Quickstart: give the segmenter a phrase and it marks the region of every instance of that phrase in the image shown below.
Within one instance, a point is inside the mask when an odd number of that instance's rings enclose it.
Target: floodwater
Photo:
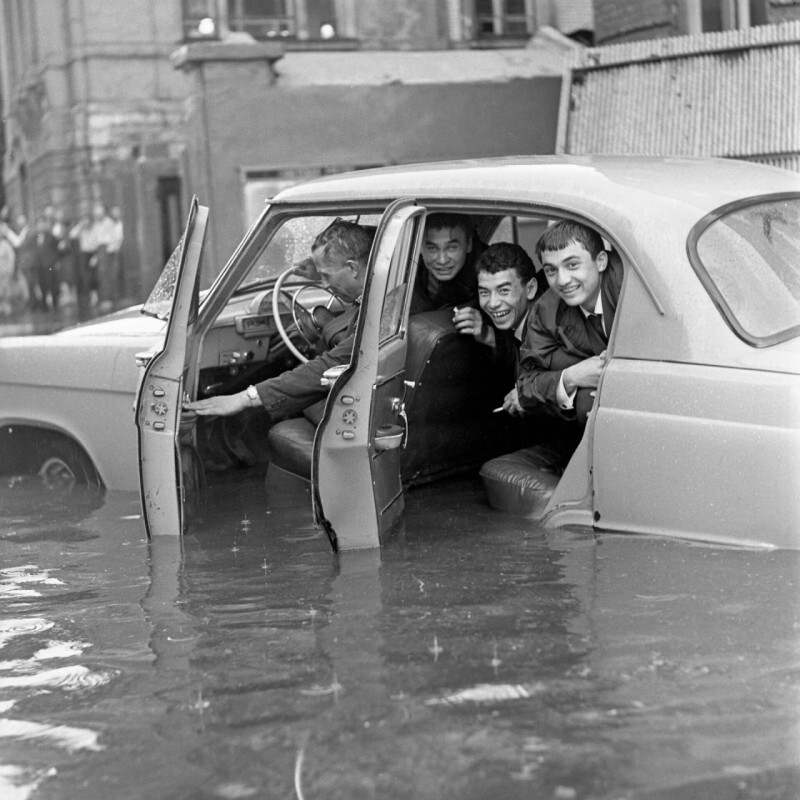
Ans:
[[[735,550],[643,537],[547,531],[487,509],[477,481],[460,480],[410,492],[405,530],[383,550],[332,555],[324,535],[313,527],[307,491],[291,484],[265,486],[262,477],[242,473],[213,487],[206,523],[182,540],[146,541],[136,495],[79,491],[69,498],[45,491],[34,479],[4,479],[0,489],[0,791],[3,800],[96,799],[202,800],[206,798],[453,800],[666,800],[800,797],[800,553]]]

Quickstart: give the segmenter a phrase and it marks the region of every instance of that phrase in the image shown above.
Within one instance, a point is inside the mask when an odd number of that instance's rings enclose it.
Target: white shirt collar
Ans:
[[[580,309],[584,316],[584,317],[588,318],[591,313],[601,315],[603,314],[602,293],[603,292],[599,292],[596,301],[593,312],[589,312],[584,309],[583,306],[579,306]]]
[[[524,338],[527,321],[530,311],[530,302],[526,311],[521,321],[514,331],[514,336],[518,341],[522,342]]]

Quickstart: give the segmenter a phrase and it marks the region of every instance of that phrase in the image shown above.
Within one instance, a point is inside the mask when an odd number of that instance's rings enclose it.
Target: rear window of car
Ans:
[[[745,203],[740,202],[723,207],[705,218],[694,228],[688,243],[689,257],[705,286],[735,332],[745,341],[756,347],[768,346],[800,335],[800,196],[780,196],[753,199]]]

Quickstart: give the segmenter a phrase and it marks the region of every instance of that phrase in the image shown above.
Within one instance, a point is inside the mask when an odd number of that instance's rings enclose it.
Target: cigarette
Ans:
[[[492,413],[498,413],[504,411],[504,409],[503,405],[492,410]]]

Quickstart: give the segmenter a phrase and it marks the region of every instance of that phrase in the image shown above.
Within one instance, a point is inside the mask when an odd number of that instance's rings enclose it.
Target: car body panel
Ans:
[[[601,397],[592,428],[592,462],[595,528],[644,532],[732,544],[778,547],[796,546],[800,522],[800,380],[787,374],[662,362],[636,361],[614,358],[604,371]]]
[[[415,265],[421,239],[424,211],[405,200],[388,208],[377,233],[350,367],[336,382],[327,401],[325,414],[315,438],[312,478],[316,519],[326,530],[336,550],[347,550],[381,546],[401,517],[404,508],[399,449],[408,434],[402,417],[404,390],[403,376],[407,344],[404,325],[384,331],[384,316],[402,323],[407,314],[396,313],[409,305]],[[404,288],[402,308],[385,309],[389,298],[399,298],[398,290]],[[397,263],[403,268],[398,275]]]
[[[24,425],[61,433],[80,443],[93,462],[103,483],[107,489],[137,491],[139,485],[138,464],[132,456],[136,451],[136,432],[131,414],[139,377],[135,359],[137,353],[160,345],[163,340],[164,322],[140,315],[138,306],[127,313],[135,316],[122,316],[68,329],[49,335],[0,339],[0,373],[3,377],[0,392],[0,426]],[[114,333],[117,323],[123,328],[121,333]]]

